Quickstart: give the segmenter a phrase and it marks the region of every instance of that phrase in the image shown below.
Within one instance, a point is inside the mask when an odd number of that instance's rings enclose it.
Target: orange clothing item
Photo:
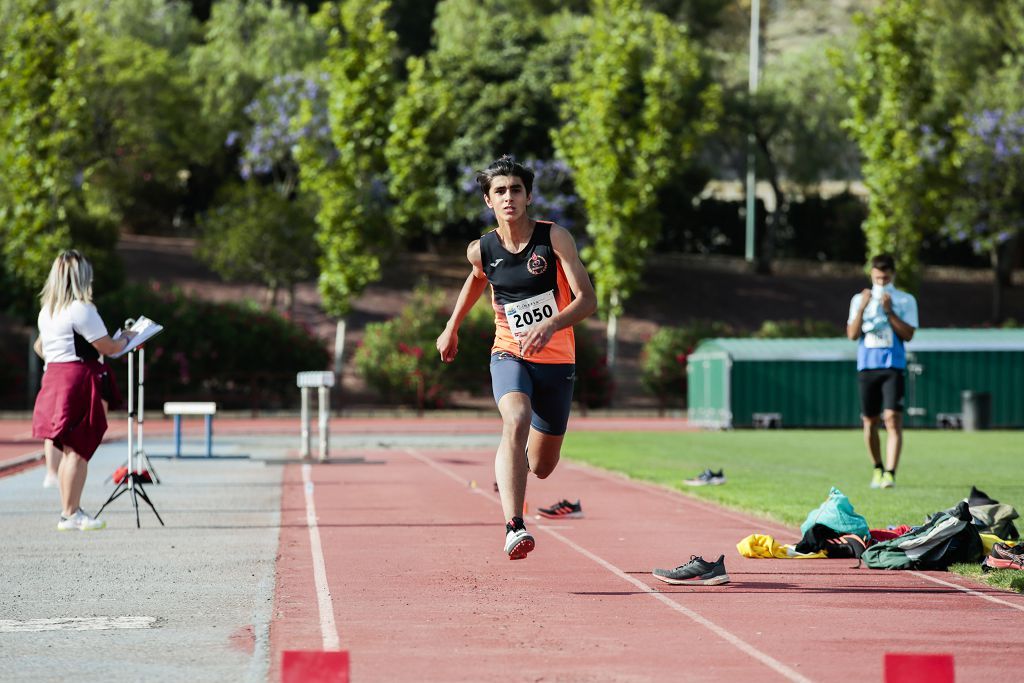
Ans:
[[[526,356],[522,355],[519,342],[515,340],[510,329],[503,305],[496,301],[492,286],[491,293],[491,300],[495,315],[496,331],[491,353],[506,352],[533,362],[547,364],[566,364],[575,363],[575,344],[573,328],[569,327],[555,332],[548,344],[537,353]],[[560,261],[556,259],[557,275],[557,286],[555,292],[555,299],[558,310],[562,311],[571,301],[571,291]]]

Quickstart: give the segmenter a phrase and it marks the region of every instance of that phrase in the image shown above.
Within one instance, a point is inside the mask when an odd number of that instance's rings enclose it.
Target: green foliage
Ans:
[[[244,406],[256,398],[247,395],[257,380],[264,393],[260,397],[265,408],[276,402],[290,403],[295,394],[294,375],[299,371],[327,369],[329,355],[324,345],[307,330],[274,313],[239,304],[204,301],[173,290],[168,291],[154,283],[151,288],[130,287],[98,297],[96,305],[111,331],[120,326],[120,322],[143,311],[166,328],[146,346],[146,397],[204,397]]]
[[[862,174],[871,193],[869,213],[864,225],[868,256],[887,251],[895,256],[901,286],[915,291],[919,278],[918,254],[923,234],[934,231],[940,224],[948,202],[950,166],[955,162],[946,156],[930,157],[924,153],[927,130],[941,130],[948,117],[949,104],[940,97],[930,59],[934,47],[928,42],[935,25],[927,0],[909,0],[898,3],[881,3],[869,19],[860,18],[861,30],[841,84],[851,104],[851,116],[843,122],[863,154]]]
[[[440,233],[444,227],[464,221],[477,223],[481,204],[478,191],[462,187],[464,177],[505,153],[513,153],[518,159],[551,157],[549,130],[558,122],[550,87],[569,75],[565,66],[572,41],[564,39],[564,25],[549,15],[552,11],[533,1],[512,6],[498,0],[446,0],[438,5],[434,26],[436,48],[422,58],[408,61],[409,77],[396,102],[387,151],[396,222],[405,229]]]
[[[222,190],[215,206],[199,222],[201,233],[198,256],[225,280],[257,281],[274,290],[280,287],[290,288],[299,282],[313,277],[316,272],[317,245],[314,238],[315,224],[311,210],[304,202],[285,199],[273,189],[252,183],[232,185]]]
[[[478,394],[488,388],[487,358],[493,337],[493,314],[489,306],[477,305],[462,323],[459,335],[459,355],[451,366],[440,362],[435,345],[436,338],[445,325],[448,317],[444,292],[426,285],[417,287],[410,302],[397,317],[389,321],[367,325],[364,337],[355,357],[356,368],[369,385],[386,401],[414,405],[420,408],[438,408],[446,406],[452,391],[462,389]]]
[[[314,27],[305,8],[278,0],[223,0],[212,5],[210,18],[204,25],[204,42],[190,50],[189,70],[197,92],[203,117],[211,125],[208,143],[212,150],[220,149],[229,131],[246,129],[247,125],[243,110],[263,85],[277,75],[300,71],[317,62],[325,53],[325,35]]]
[[[474,395],[487,395],[490,391],[489,357],[495,334],[494,311],[488,297],[481,298],[462,322],[459,331],[458,355],[453,363],[446,364],[439,362],[435,341],[447,322],[450,311],[443,292],[423,283],[415,289],[411,301],[398,316],[386,322],[369,324],[355,357],[356,369],[367,383],[384,401],[426,408],[442,408],[449,404],[453,393],[462,391]],[[574,329],[576,342],[576,381],[573,398],[582,405],[593,409],[610,405],[614,386],[599,344],[583,326]]]
[[[85,111],[78,56],[83,44],[72,22],[57,16],[46,0],[17,0],[9,10],[11,15],[0,39],[0,167],[3,171],[3,181],[0,185],[0,276],[3,286],[0,307],[17,307],[24,315],[31,307],[31,297],[39,288],[57,251],[70,245],[72,217],[84,214],[80,159],[84,145]]]
[[[844,331],[833,322],[825,320],[806,319],[782,320],[765,320],[759,330],[755,331],[751,336],[755,338],[769,339],[786,338],[826,338],[842,336]]]
[[[345,316],[351,307],[351,299],[379,277],[381,255],[394,247],[398,236],[388,221],[387,164],[383,152],[389,129],[390,117],[397,91],[394,57],[396,37],[386,24],[387,1],[348,0],[340,5],[325,3],[315,18],[316,25],[328,35],[329,52],[320,67],[328,74],[328,117],[337,158],[325,158],[318,147],[302,142],[298,151],[302,187],[319,199],[317,240],[322,249],[320,289],[325,309],[334,316]],[[314,115],[307,107],[300,117],[299,126]]]
[[[576,378],[574,386],[573,397],[577,403],[587,408],[603,408],[611,406],[615,391],[615,383],[607,363],[607,357],[604,352],[602,340],[599,334],[590,331],[581,325],[574,328],[576,368]]]
[[[687,392],[687,358],[702,340],[708,338],[734,336],[734,331],[727,324],[716,321],[697,320],[685,326],[677,327],[663,327],[657,330],[644,345],[641,355],[641,384],[658,399],[661,409],[676,404],[685,407]]]
[[[181,203],[190,165],[208,157],[207,119],[202,118],[188,73],[186,48],[193,24],[186,6],[151,0],[135,3],[117,3],[99,12],[94,3],[76,0],[68,5],[85,40],[79,63],[88,65],[81,74],[89,125],[85,131],[91,163],[84,175],[89,215],[139,231],[157,232],[170,226],[174,217],[174,206]]]
[[[595,0],[593,16],[583,23],[584,44],[573,59],[570,80],[557,86],[554,92],[561,102],[563,126],[553,133],[555,148],[573,170],[577,189],[588,216],[587,230],[593,242],[582,251],[597,290],[600,310],[606,315],[621,313],[621,306],[637,284],[647,252],[659,235],[659,218],[653,210],[657,192],[678,165],[692,156],[699,139],[714,128],[714,117],[718,110],[718,89],[707,82],[697,49],[681,27],[672,24],[664,15],[642,10],[638,0]]]

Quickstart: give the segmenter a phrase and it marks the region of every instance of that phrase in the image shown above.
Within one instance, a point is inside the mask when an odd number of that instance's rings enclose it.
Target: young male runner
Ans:
[[[468,246],[467,256],[472,268],[460,292],[453,313],[436,343],[442,362],[453,362],[458,350],[458,328],[489,283],[491,287],[496,329],[490,364],[493,394],[503,421],[502,436],[495,458],[495,473],[506,523],[505,551],[511,559],[523,559],[535,547],[535,540],[526,529],[522,519],[528,467],[539,479],[549,476],[558,462],[571,405],[575,372],[575,347],[572,326],[596,311],[596,295],[570,232],[552,222],[531,220],[526,211],[532,200],[533,172],[505,155],[476,176],[487,206],[493,210],[498,226]]]

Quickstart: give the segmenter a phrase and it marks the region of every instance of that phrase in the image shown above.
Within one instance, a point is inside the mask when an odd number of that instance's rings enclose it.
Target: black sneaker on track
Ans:
[[[730,579],[725,570],[724,555],[720,556],[716,562],[712,563],[705,560],[701,556],[693,555],[688,563],[671,570],[661,569],[654,569],[651,575],[664,582],[676,585],[687,585],[694,584],[714,586],[728,583]]]
[[[990,553],[986,559],[987,563],[990,568],[1003,569],[1013,569],[1024,570],[1024,543],[1020,543],[1015,546],[1010,546],[1003,543],[995,543]]]
[[[690,479],[684,480],[684,483],[690,486],[721,485],[727,482],[722,469],[715,473],[709,468],[697,476]]]
[[[584,516],[579,499],[574,504],[567,500],[563,500],[547,508],[538,508],[538,512],[539,516],[551,519],[561,519],[565,518],[574,519],[583,518]]]
[[[517,560],[526,558],[527,554],[533,550],[535,546],[535,541],[533,537],[526,529],[523,521],[521,517],[514,517],[506,525],[506,537],[504,549],[508,555],[510,560]]]

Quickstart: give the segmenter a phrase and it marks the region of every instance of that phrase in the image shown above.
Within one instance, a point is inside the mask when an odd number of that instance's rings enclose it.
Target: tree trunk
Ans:
[[[756,135],[758,145],[765,160],[768,174],[768,180],[775,196],[775,203],[773,211],[766,216],[765,224],[761,239],[761,243],[756,265],[756,273],[767,275],[772,274],[776,241],[776,237],[779,232],[779,227],[786,223],[786,197],[781,188],[777,166],[771,153],[766,139],[760,135]]]
[[[618,291],[613,291],[610,298],[610,312],[606,332],[606,350],[607,364],[610,373],[614,373],[616,361],[617,345],[617,314],[615,310],[619,302]]]
[[[1003,283],[1000,277],[1001,257],[1002,245],[997,245],[991,252],[991,261],[993,272],[992,311],[992,323],[999,325],[1002,321],[1002,315]]]

